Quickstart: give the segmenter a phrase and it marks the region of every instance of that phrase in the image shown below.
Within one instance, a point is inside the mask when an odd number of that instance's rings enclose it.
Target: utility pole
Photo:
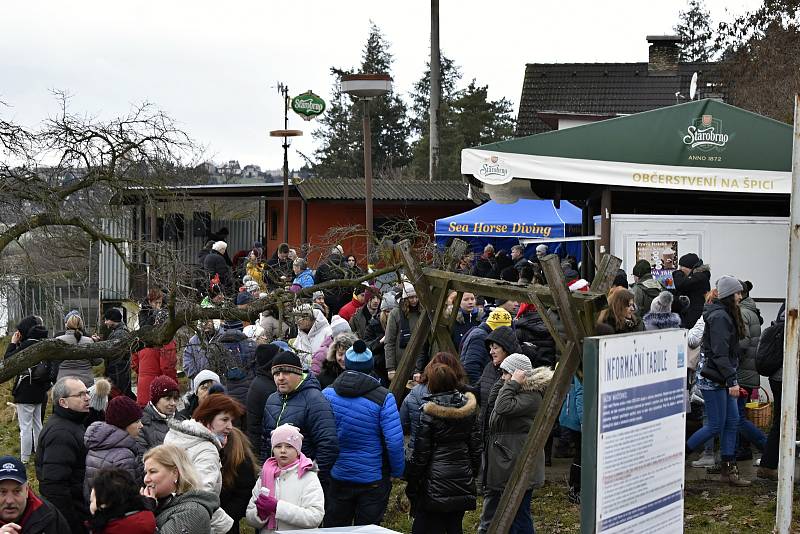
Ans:
[[[283,137],[283,215],[283,226],[282,239],[284,243],[288,243],[288,180],[289,176],[288,161],[288,152],[289,144],[288,137],[302,136],[302,131],[298,130],[288,130],[288,112],[290,103],[288,86],[279,81],[277,87],[279,94],[284,98],[284,129],[280,130],[274,130],[270,132],[270,137]]]
[[[286,244],[288,241],[288,153],[288,137],[284,135],[283,140],[283,200],[283,204],[282,208],[283,214],[283,226],[282,241]],[[278,92],[284,97],[284,130],[288,129],[289,92],[288,85],[278,82]]]
[[[430,99],[429,116],[430,120],[429,135],[429,182],[439,178],[439,111],[441,95],[441,89],[440,85],[441,79],[439,33],[439,0],[431,0],[431,47],[430,72]]]
[[[775,532],[779,534],[789,534],[793,529],[792,515],[795,466],[795,447],[797,419],[798,377],[800,370],[800,337],[798,333],[798,322],[800,315],[800,242],[797,229],[800,225],[800,95],[795,95],[793,143],[792,188],[790,199],[789,246],[789,258],[787,290],[785,313],[784,350],[781,412],[772,416],[781,418],[779,453],[776,517]]]

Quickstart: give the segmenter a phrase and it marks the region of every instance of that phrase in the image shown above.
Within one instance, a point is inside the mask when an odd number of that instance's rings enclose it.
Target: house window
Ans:
[[[278,240],[278,210],[275,208],[271,208],[269,218],[269,231],[271,240]]]

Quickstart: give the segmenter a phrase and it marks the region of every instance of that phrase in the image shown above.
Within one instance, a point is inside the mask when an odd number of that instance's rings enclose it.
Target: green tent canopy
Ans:
[[[505,141],[462,150],[461,173],[474,176],[486,185],[489,192],[510,189],[526,180],[545,180],[603,185],[696,191],[789,194],[791,189],[792,126],[715,100],[706,99],[597,122],[572,128]],[[531,190],[520,186],[519,191]]]

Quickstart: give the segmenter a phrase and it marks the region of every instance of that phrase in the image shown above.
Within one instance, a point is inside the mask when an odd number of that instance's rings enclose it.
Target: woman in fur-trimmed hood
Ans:
[[[493,517],[503,491],[511,475],[515,463],[520,454],[536,415],[542,404],[544,393],[553,376],[553,370],[548,367],[533,368],[529,358],[522,354],[517,353],[507,356],[500,365],[502,377],[492,389],[486,409],[491,411],[483,456],[484,468],[483,473],[484,501],[479,532],[488,527]],[[544,452],[540,451],[514,522],[523,529],[519,532],[533,532],[533,521],[530,510],[533,488],[542,486],[544,479]]]
[[[425,369],[429,394],[423,407],[411,454],[406,466],[407,494],[411,503],[414,522],[412,532],[459,532],[465,511],[476,509],[476,480],[480,464],[480,441],[478,419],[478,404],[474,395],[470,392],[460,393],[460,379],[451,367],[443,363],[432,361]]]

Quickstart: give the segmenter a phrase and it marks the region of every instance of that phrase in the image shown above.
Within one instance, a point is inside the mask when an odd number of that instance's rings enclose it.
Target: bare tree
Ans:
[[[168,186],[195,181],[192,173],[195,144],[171,119],[149,104],[136,107],[124,116],[106,122],[69,113],[67,96],[60,94],[61,112],[33,131],[6,121],[0,124],[0,284],[15,277],[73,276],[86,262],[85,248],[91,243],[103,242],[112,247],[128,269],[134,269],[130,251],[147,257],[151,285],[166,290],[166,319],[156,326],[141,327],[120,340],[71,347],[54,340],[44,340],[0,362],[0,383],[40,361],[104,357],[108,361],[144,346],[160,346],[174,338],[179,331],[196,330],[200,322],[210,319],[237,319],[254,321],[262,311],[274,307],[290,323],[293,319],[291,311],[299,299],[310,298],[315,289],[350,288],[372,279],[379,283],[397,283],[402,262],[391,245],[409,238],[421,263],[432,265],[440,263],[438,253],[426,230],[418,228],[414,220],[398,219],[380,229],[380,238],[367,235],[362,227],[333,228],[322,238],[323,244],[301,252],[325,261],[333,245],[373,238],[375,255],[370,262],[376,269],[365,274],[343,272],[336,278],[295,293],[280,288],[240,309],[229,300],[220,307],[203,308],[192,286],[193,268],[179,260],[180,252],[172,243],[151,239],[138,241],[104,230],[106,221],[128,216],[131,208],[123,201],[134,194],[137,204],[145,204],[155,211],[159,203],[196,205],[196,200],[179,196]]]
[[[725,85],[729,88],[732,103],[749,110],[788,123],[792,122],[794,95],[800,91],[800,4],[795,0],[765,0],[762,6],[733,20],[719,24],[716,39],[716,48],[723,50],[723,73]]]

